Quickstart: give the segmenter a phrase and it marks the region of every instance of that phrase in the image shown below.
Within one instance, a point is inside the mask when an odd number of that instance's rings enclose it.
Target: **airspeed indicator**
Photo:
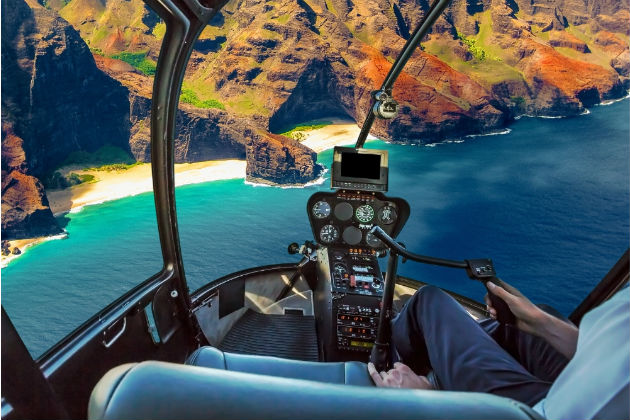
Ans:
[[[331,212],[331,206],[325,201],[319,201],[313,205],[312,210],[313,216],[319,219],[323,219],[329,216]]]

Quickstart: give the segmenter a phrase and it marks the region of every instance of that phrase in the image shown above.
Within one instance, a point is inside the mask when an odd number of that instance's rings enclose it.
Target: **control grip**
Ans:
[[[516,318],[505,301],[501,298],[494,294],[492,292],[488,287],[487,282],[484,285],[488,291],[488,295],[490,299],[492,306],[496,311],[497,321],[502,324],[516,324]],[[498,286],[502,286],[501,282],[496,276],[488,280]]]

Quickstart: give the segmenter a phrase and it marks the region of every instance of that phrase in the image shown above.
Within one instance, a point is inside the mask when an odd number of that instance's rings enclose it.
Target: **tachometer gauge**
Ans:
[[[373,219],[374,215],[374,210],[371,206],[366,204],[367,205],[362,205],[357,208],[355,213],[356,219],[363,223],[367,223],[371,221]]]
[[[339,236],[339,232],[337,228],[332,225],[326,225],[321,228],[320,233],[320,238],[323,243],[331,243],[337,240]]]
[[[383,206],[378,212],[378,218],[380,222],[386,225],[387,225],[391,224],[395,222],[397,218],[397,213],[395,208],[391,206]]]
[[[312,209],[312,213],[314,217],[319,219],[323,219],[327,218],[330,214],[331,212],[331,208],[330,204],[325,201],[319,201],[313,205]]]
[[[366,241],[369,246],[375,248],[379,247],[383,244],[382,243],[377,237],[370,232],[368,232],[366,236]]]

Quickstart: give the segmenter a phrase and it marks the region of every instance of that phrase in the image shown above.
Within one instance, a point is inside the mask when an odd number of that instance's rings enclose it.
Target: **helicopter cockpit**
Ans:
[[[212,289],[195,314],[210,345],[196,349],[183,365],[148,362],[119,366],[103,377],[92,393],[89,409],[90,418],[237,418],[292,418],[298,415],[316,418],[335,416],[358,419],[387,417],[467,418],[472,415],[490,418],[537,418],[537,414],[523,404],[489,395],[469,395],[449,392],[439,396],[376,390],[365,365],[368,359],[384,367],[389,364],[388,324],[396,311],[393,304],[398,253],[416,261],[466,268],[472,278],[487,279],[495,275],[489,259],[460,262],[434,259],[409,253],[394,242],[410,214],[409,204],[403,199],[383,195],[387,188],[387,151],[336,147],[331,185],[337,188],[332,192],[317,192],[308,199],[306,210],[316,243],[291,244],[288,252],[304,254],[303,265],[284,285],[277,276],[264,275],[237,276]],[[401,305],[412,290],[399,285],[396,305]],[[482,308],[472,305],[466,308],[475,319],[488,315]],[[390,258],[384,278],[377,258],[388,254]],[[262,295],[275,296],[263,307]]]
[[[387,151],[363,146],[375,118],[392,119],[399,107],[393,96],[393,84],[416,48],[450,1],[436,0],[426,11],[378,90],[373,92],[371,106],[354,147],[335,147],[331,164],[331,189],[314,192],[304,203],[304,226],[309,223],[312,240],[288,245],[289,254],[301,256],[301,261],[252,267],[209,280],[192,293],[188,287],[181,248],[175,196],[174,144],[178,105],[184,72],[197,39],[212,17],[225,5],[226,0],[144,0],[166,25],[155,76],[150,116],[150,159],[162,269],[119,296],[34,361],[7,314],[2,309],[2,419],[34,418],[147,419],[262,419],[329,418],[362,419],[445,418],[538,419],[540,414],[523,403],[489,394],[388,389],[377,389],[367,371],[368,360],[381,370],[392,364],[391,321],[405,303],[425,282],[399,274],[398,262],[420,263],[460,270],[469,278],[483,284],[499,281],[491,258],[455,260],[418,255],[397,240],[413,212],[402,191],[389,191],[390,169],[394,164]],[[628,281],[628,251],[570,317],[576,324],[587,311],[605,300]],[[448,291],[473,319],[482,320],[490,315],[483,304],[465,296]],[[504,302],[495,297],[493,301],[499,323],[509,325],[515,320]]]

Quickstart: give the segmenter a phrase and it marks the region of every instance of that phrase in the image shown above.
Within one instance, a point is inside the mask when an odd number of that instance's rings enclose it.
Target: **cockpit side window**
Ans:
[[[81,1],[64,2],[9,0],[3,5],[2,20],[2,303],[33,357],[37,357],[113,300],[159,271],[163,265],[156,223],[151,176],[149,122],[153,77],[165,24],[140,0],[126,2],[115,14],[105,5],[88,5]]]

